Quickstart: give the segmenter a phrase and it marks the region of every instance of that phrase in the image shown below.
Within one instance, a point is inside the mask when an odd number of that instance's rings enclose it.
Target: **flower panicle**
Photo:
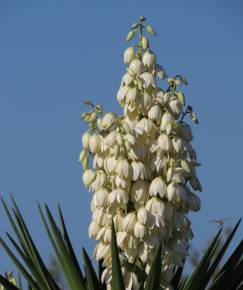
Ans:
[[[143,33],[145,31],[152,35],[157,35],[151,25],[145,25],[146,17],[140,17],[139,21],[133,24],[130,35],[126,40],[130,41],[137,32],[139,36],[139,42],[137,46],[129,46],[124,53],[124,61],[127,66],[117,93],[117,99],[124,113],[120,116],[112,112],[104,113],[101,105],[93,105],[91,101],[84,101],[92,109],[81,116],[90,128],[82,137],[83,147],[79,159],[83,166],[83,183],[93,194],[91,203],[92,219],[89,229],[89,236],[97,240],[97,244],[94,250],[94,255],[97,260],[102,260],[105,269],[102,276],[109,290],[111,279],[111,225],[113,219],[115,227],[126,289],[139,289],[140,283],[134,266],[148,273],[151,266],[156,249],[162,243],[163,247],[161,282],[162,289],[172,289],[170,283],[174,267],[182,264],[187,255],[188,244],[193,235],[190,221],[187,216],[187,212],[200,210],[201,205],[200,200],[195,191],[203,191],[196,172],[199,165],[196,152],[192,145],[193,137],[191,128],[185,117],[189,115],[194,123],[198,123],[198,119],[191,106],[187,106],[184,94],[178,87],[189,84],[184,76],[168,77],[163,67],[157,63],[157,58],[154,52],[150,49],[149,44]],[[163,89],[159,86],[159,82],[167,83],[167,89]]]

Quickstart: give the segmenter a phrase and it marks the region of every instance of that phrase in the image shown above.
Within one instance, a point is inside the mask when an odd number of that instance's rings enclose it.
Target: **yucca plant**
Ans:
[[[14,290],[20,290],[24,289],[21,281],[21,276],[28,282],[28,290],[62,290],[61,286],[55,281],[39,253],[37,249],[22,215],[12,196],[13,207],[11,212],[2,198],[2,203],[9,220],[16,235],[16,239],[6,232],[10,244],[14,247],[13,251],[4,240],[0,237],[0,243],[14,263],[20,272],[18,282],[11,273],[7,273],[5,277],[0,274],[0,279],[1,289]],[[213,275],[240,224],[240,219],[223,245],[218,249],[221,237],[222,227],[219,231],[209,246],[193,273],[185,278],[182,278],[183,267],[174,268],[174,274],[171,283],[174,289],[189,290],[205,290],[203,289],[218,290],[225,289],[229,290],[239,289],[243,281],[243,241],[241,241],[231,255],[226,261],[215,276]],[[56,257],[60,265],[63,275],[67,281],[68,289],[73,290],[105,290],[106,286],[101,279],[102,267],[101,263],[99,263],[97,272],[84,248],[83,250],[83,260],[84,264],[83,269],[79,264],[71,243],[65,224],[62,212],[60,206],[58,206],[59,222],[59,227],[47,205],[44,206],[44,210],[38,205],[39,212],[45,229],[53,248]],[[161,262],[162,243],[158,248],[149,273],[141,272],[139,278],[141,282],[140,290],[156,290],[160,289]],[[115,229],[113,224],[112,229],[111,251],[112,253],[112,279],[111,284],[113,290],[125,290],[124,283],[115,233]],[[216,256],[213,253],[218,252]]]
[[[222,227],[216,235],[191,275],[183,276],[183,269],[188,253],[189,243],[193,236],[190,221],[187,216],[188,212],[200,210],[200,198],[192,191],[201,191],[202,187],[196,173],[196,167],[200,166],[196,153],[191,144],[193,138],[190,126],[185,120],[188,115],[194,123],[198,124],[198,120],[191,106],[186,105],[185,97],[179,85],[187,85],[186,77],[179,75],[168,77],[161,65],[157,64],[156,56],[151,49],[145,33],[156,36],[153,26],[145,24],[145,17],[140,17],[139,21],[133,24],[125,40],[130,41],[137,33],[139,42],[125,49],[124,61],[128,66],[126,73],[123,77],[117,96],[118,101],[123,109],[122,116],[111,112],[105,114],[102,107],[88,100],[84,103],[92,109],[82,115],[83,120],[87,123],[89,128],[82,138],[83,148],[80,154],[80,161],[83,167],[83,184],[94,193],[91,204],[92,220],[89,229],[89,236],[98,240],[94,252],[94,256],[98,262],[97,272],[84,248],[83,252],[83,268],[79,263],[68,234],[60,206],[58,206],[59,223],[57,223],[47,205],[43,207],[38,204],[39,213],[63,275],[70,290],[163,290],[182,289],[186,290],[223,289],[240,289],[243,277],[242,240],[222,267],[219,265],[240,223],[240,219],[225,242],[221,244]],[[22,215],[12,195],[13,206],[11,212],[2,198],[2,203],[16,237],[7,233],[8,243],[0,237],[0,243],[21,273],[16,281],[11,272],[0,276],[0,282],[2,289],[16,290],[23,289],[21,278],[27,282],[29,290],[59,290],[64,289],[54,277],[38,251]],[[158,84],[159,78],[168,86],[163,90]]]

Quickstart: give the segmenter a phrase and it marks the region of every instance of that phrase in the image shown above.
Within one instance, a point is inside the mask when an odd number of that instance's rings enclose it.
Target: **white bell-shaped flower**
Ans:
[[[90,186],[93,181],[94,181],[96,177],[96,173],[93,171],[89,169],[86,169],[83,174],[82,178],[83,182],[86,187]]]
[[[145,165],[141,162],[134,161],[131,163],[133,175],[132,180],[135,181],[139,179],[143,179],[141,180],[147,179],[148,175],[147,169],[146,169]]]
[[[101,189],[97,191],[94,195],[94,198],[98,207],[103,208],[101,207],[106,207],[107,205],[108,196],[108,192],[105,188],[101,188]]]
[[[129,198],[128,194],[125,190],[118,188],[109,193],[108,200],[111,205],[115,203],[119,205],[126,206],[129,200]]]
[[[160,177],[156,177],[152,182],[150,185],[149,192],[149,193],[151,196],[155,196],[159,195],[162,199],[165,196],[166,192],[166,184],[164,180]]]
[[[129,64],[135,56],[134,48],[133,47],[129,47],[125,50],[124,55],[124,62],[127,64]]]
[[[127,179],[131,179],[132,175],[132,168],[128,161],[125,159],[120,159],[118,162],[116,169],[116,173],[121,177],[123,177]]]
[[[154,78],[152,74],[148,72],[145,72],[141,74],[140,77],[143,83],[143,87],[146,89],[148,89],[151,85],[151,87],[156,88],[156,83]]]
[[[138,222],[134,225],[134,233],[135,237],[139,239],[143,239],[145,235],[146,231],[146,229],[145,225]]]
[[[136,58],[132,60],[130,64],[129,69],[137,75],[139,75],[143,72],[144,68],[142,61],[137,58]]]
[[[116,115],[113,113],[109,113],[105,114],[102,120],[102,126],[104,129],[108,129],[109,128],[114,124],[115,124],[115,123],[117,119],[116,120]]]
[[[161,121],[160,128],[161,131],[165,131],[168,124],[170,124],[173,120],[174,119],[172,115],[168,112],[165,112],[162,117]]]
[[[156,121],[158,125],[161,121],[162,116],[162,112],[161,109],[159,105],[155,105],[153,106],[152,106],[148,113],[148,118],[153,121]]]
[[[134,212],[132,212],[126,215],[123,223],[123,227],[124,231],[129,232],[127,233],[133,232],[135,224],[136,224],[137,220],[136,213]]]
[[[156,62],[156,58],[155,54],[154,54],[149,50],[148,50],[143,54],[142,61],[145,67],[149,68],[153,68],[154,67]]]
[[[161,134],[158,139],[158,144],[159,146],[162,150],[167,152],[170,151],[171,147],[171,141],[167,135],[165,134]]]
[[[182,186],[174,182],[173,182],[169,184],[167,188],[167,196],[169,201],[173,203],[171,204],[179,204],[181,201],[183,204],[182,204],[184,207],[184,204],[188,200],[186,191],[184,189]]]
[[[100,134],[94,133],[96,134],[91,135],[91,137],[89,139],[89,147],[91,152],[94,153],[98,153],[100,152],[101,144],[101,138]]]

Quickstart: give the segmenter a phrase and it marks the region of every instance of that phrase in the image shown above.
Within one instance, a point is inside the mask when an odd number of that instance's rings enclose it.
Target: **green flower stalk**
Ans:
[[[185,107],[185,97],[183,93],[178,87],[188,84],[185,77],[178,75],[168,78],[166,73],[162,66],[157,63],[157,57],[150,48],[149,41],[144,32],[153,36],[157,34],[151,25],[145,25],[146,18],[140,16],[139,23],[134,23],[126,38],[128,42],[138,34],[138,45],[131,46],[126,49],[124,55],[124,61],[127,65],[127,70],[123,77],[116,97],[123,110],[123,114],[119,116],[112,112],[104,114],[101,106],[95,106],[89,101],[84,102],[92,109],[81,116],[89,126],[89,130],[82,137],[83,149],[80,154],[80,161],[83,166],[83,183],[93,194],[91,205],[92,219],[89,229],[89,237],[97,239],[97,244],[94,250],[94,255],[97,260],[101,260],[105,269],[101,278],[107,283],[107,289],[111,289],[111,227],[113,219],[120,253],[120,257],[126,290],[139,289],[141,283],[138,277],[138,271],[149,272],[157,248],[162,242],[162,260],[161,289],[173,289],[170,283],[173,275],[174,266],[182,264],[188,254],[188,244],[193,235],[190,222],[186,214],[190,211],[198,211],[200,207],[200,200],[194,191],[201,191],[201,185],[196,173],[196,167],[200,165],[197,161],[196,153],[191,144],[193,138],[190,126],[185,120],[186,116],[190,116],[193,122],[198,123],[197,117],[191,106]],[[158,83],[167,83],[167,89],[163,90]]]

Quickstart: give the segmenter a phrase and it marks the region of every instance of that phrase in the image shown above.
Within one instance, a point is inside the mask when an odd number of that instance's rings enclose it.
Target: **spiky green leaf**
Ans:
[[[114,224],[112,221],[112,241],[111,245],[112,257],[112,282],[111,280],[112,289],[119,290],[125,290],[124,282],[122,273],[121,268],[119,256],[118,246],[117,245],[116,236],[115,231]]]
[[[145,287],[144,290],[157,290],[159,289],[161,273],[162,259],[162,242],[157,250],[157,251],[154,259],[152,265],[145,283]]]

